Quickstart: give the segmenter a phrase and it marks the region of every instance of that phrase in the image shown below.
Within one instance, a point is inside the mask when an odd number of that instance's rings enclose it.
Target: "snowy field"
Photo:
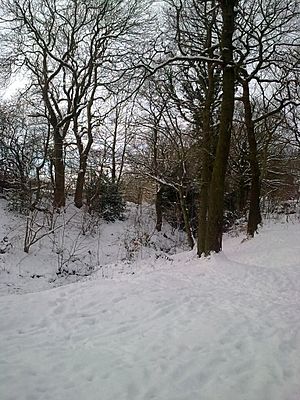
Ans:
[[[209,260],[198,260],[194,252],[185,251],[176,254],[169,241],[169,254],[165,257],[158,244],[165,236],[157,238],[151,249],[141,247],[130,264],[124,261],[125,252],[132,251],[124,238],[128,238],[132,221],[105,225],[101,232],[101,250],[95,250],[96,242],[85,244],[76,255],[85,257],[88,248],[90,257],[98,255],[101,265],[89,276],[80,281],[66,285],[52,279],[57,260],[57,253],[53,259],[46,245],[36,245],[28,256],[22,253],[17,231],[22,224],[22,220],[8,214],[4,209],[4,200],[0,200],[0,234],[15,240],[11,249],[0,256],[1,295],[0,300],[0,400],[247,400],[300,400],[300,223],[295,220],[288,223],[268,222],[254,240],[242,242],[243,236],[225,238],[224,253],[212,256]],[[31,277],[39,273],[41,278]],[[173,243],[178,248],[177,238]]]

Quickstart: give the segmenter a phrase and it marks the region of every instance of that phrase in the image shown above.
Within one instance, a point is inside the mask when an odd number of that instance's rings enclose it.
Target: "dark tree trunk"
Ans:
[[[54,158],[53,162],[54,166],[54,197],[53,206],[58,209],[65,206],[65,171],[64,158],[63,141],[59,133],[55,133],[54,136]]]
[[[91,111],[93,103],[93,96],[89,102],[87,106],[87,126],[86,130],[87,136],[87,141],[85,149],[83,143],[82,136],[79,132],[78,125],[78,116],[75,116],[73,123],[74,124],[73,128],[76,139],[79,156],[79,171],[77,177],[75,193],[74,198],[74,203],[77,208],[81,208],[83,205],[83,195],[84,187],[88,156],[93,143],[92,128],[92,115]]]
[[[233,60],[233,49],[232,40],[234,29],[234,7],[236,4],[236,0],[222,0],[221,3],[223,20],[222,37],[221,41],[222,57],[224,62],[223,81],[222,85],[223,89],[223,94],[221,108],[219,136],[209,193],[209,200],[208,217],[205,247],[205,253],[208,254],[212,251],[218,252],[222,250],[223,217],[224,207],[225,177],[230,146],[232,123],[234,107],[234,98],[235,72],[232,64]]]
[[[77,176],[75,193],[74,198],[74,203],[77,208],[81,208],[83,205],[83,191],[84,187],[86,170],[87,166],[87,158],[85,154],[81,155],[80,156],[80,168]]]
[[[242,82],[243,88],[243,96],[242,98],[244,106],[245,118],[245,122],[249,146],[249,156],[251,172],[251,179],[250,200],[248,222],[247,228],[247,232],[249,236],[253,237],[256,231],[261,220],[260,203],[260,169],[257,154],[257,145],[253,120],[252,113],[249,90],[249,82],[246,80]]]
[[[185,230],[187,235],[188,243],[191,249],[193,249],[194,245],[194,241],[188,213],[188,209],[186,201],[186,198],[183,192],[183,188],[179,187],[178,191],[179,195],[181,212],[182,214],[184,225]]]
[[[161,231],[162,227],[162,203],[163,187],[160,187],[156,194],[155,206],[156,212],[156,225],[155,229],[159,232]]]
[[[118,129],[119,111],[120,110],[116,109],[115,121],[115,125],[113,135],[112,149],[112,153],[111,158],[112,158],[111,171],[111,175],[112,183],[115,184],[116,182],[116,169],[117,171],[116,162],[116,151],[117,141]]]
[[[198,216],[197,244],[197,253],[199,257],[205,252],[205,246],[207,227],[207,216],[209,200],[209,185],[211,177],[210,165],[211,161],[209,156],[206,151],[206,147],[204,147],[202,153],[202,167],[200,181],[199,205]]]
[[[48,125],[48,129],[51,127],[53,130],[54,150],[53,155],[54,179],[51,173],[51,180],[53,180],[54,186],[54,191],[53,208],[59,209],[65,206],[65,200],[66,196],[65,189],[65,173],[64,150],[64,139],[67,132],[69,126],[70,120],[66,121],[63,127],[59,124],[57,116],[55,111],[55,107],[53,107],[50,93],[49,89],[49,85],[47,59],[47,53],[45,48],[43,51],[44,55],[43,62],[43,76],[45,81],[42,87],[42,93],[46,108],[49,114]]]
[[[209,200],[209,189],[211,178],[211,169],[213,161],[212,159],[213,155],[213,139],[214,141],[211,117],[211,111],[214,95],[214,86],[213,65],[208,65],[208,90],[206,96],[205,106],[203,114],[203,140],[201,148],[201,158],[202,164],[201,168],[199,202],[198,221],[197,244],[197,253],[200,257],[205,251],[205,244],[207,228],[207,216]]]
[[[156,196],[155,202],[156,216],[156,225],[155,229],[159,232],[161,231],[162,227],[162,220],[163,216],[162,207],[162,197],[164,189],[164,185],[160,185],[160,186],[157,191]],[[157,148],[158,142],[158,128],[157,124],[158,122],[159,121],[155,120],[155,125],[153,131],[153,162],[152,160],[153,166],[153,171],[156,177],[157,175],[158,177],[158,146]]]
[[[215,79],[214,72],[215,68],[212,63],[208,63],[207,68],[207,82],[208,82],[203,114],[203,139],[201,147],[201,160],[202,162],[200,180],[199,206],[198,213],[197,249],[197,253],[199,257],[205,252],[205,244],[207,228],[207,218],[209,199],[209,189],[211,178],[211,172],[213,160],[214,146],[213,147],[214,135],[212,124],[212,107],[214,99],[215,85]],[[215,16],[214,14],[207,30],[207,35],[206,46],[208,50],[208,54],[211,59],[214,56],[212,46],[212,32],[215,21]],[[214,2],[210,5],[214,8]]]

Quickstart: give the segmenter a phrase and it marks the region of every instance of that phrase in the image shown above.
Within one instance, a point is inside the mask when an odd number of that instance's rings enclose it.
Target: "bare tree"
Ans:
[[[287,61],[290,50],[297,45],[297,29],[295,24],[298,12],[297,4],[293,2],[287,3],[281,0],[274,0],[267,2],[256,3],[247,0],[240,3],[238,11],[238,26],[235,40],[238,55],[237,70],[238,80],[242,88],[241,100],[244,107],[244,118],[249,147],[249,158],[251,170],[251,183],[249,213],[247,230],[249,236],[253,236],[261,220],[260,205],[260,170],[256,136],[255,131],[255,126],[267,118],[278,113],[292,101],[288,88],[291,63]],[[265,110],[259,109],[263,113],[259,115],[254,109],[254,103],[259,91],[262,98],[268,99]],[[251,88],[256,81],[256,94]]]
[[[0,109],[1,114],[0,129],[0,171],[3,180],[7,181],[8,185],[15,189],[14,200],[19,199],[22,203],[22,211],[27,212],[30,208],[34,208],[40,199],[41,185],[40,175],[46,163],[49,140],[49,132],[43,121],[26,117],[25,104],[19,102],[17,105],[12,103],[8,104],[3,104]]]
[[[19,62],[31,73],[32,87],[39,95],[45,106],[45,113],[43,117],[47,119],[51,127],[53,142],[54,187],[54,206],[59,208],[65,205],[65,165],[64,161],[67,143],[70,142],[69,135],[74,134],[79,156],[79,170],[76,186],[75,203],[79,208],[82,204],[82,194],[88,154],[93,141],[93,124],[95,113],[96,102],[107,96],[107,85],[119,78],[116,74],[116,58],[125,51],[125,43],[129,41],[129,35],[138,25],[136,14],[143,5],[135,0],[128,1],[122,0],[113,1],[109,0],[96,1],[71,0],[60,2],[44,0],[26,0],[18,1],[8,0],[2,2],[6,14],[2,18],[11,29],[11,37],[18,55]],[[126,37],[121,52],[115,51],[121,44],[120,37]],[[125,59],[119,63],[125,65]]]

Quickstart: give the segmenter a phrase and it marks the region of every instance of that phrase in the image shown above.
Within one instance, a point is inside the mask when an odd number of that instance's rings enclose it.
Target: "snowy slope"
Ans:
[[[102,277],[110,279],[120,274],[131,274],[140,269],[140,261],[151,258],[153,269],[157,258],[166,257],[166,253],[173,254],[187,248],[186,240],[184,232],[175,231],[167,224],[163,224],[163,230],[160,234],[155,231],[155,220],[153,216],[153,207],[145,205],[139,206],[129,204],[125,220],[112,223],[97,220],[73,206],[68,206],[66,212],[59,215],[55,214],[57,230],[52,234],[47,235],[30,247],[29,254],[23,252],[26,218],[15,214],[8,211],[6,200],[0,198],[0,295],[17,293],[19,294],[40,291],[80,280],[87,275],[98,271]],[[55,275],[60,266],[70,271],[71,275]],[[6,246],[3,237],[7,240],[10,247],[2,254],[1,248]],[[39,216],[38,223],[44,224],[43,216]],[[41,233],[47,232],[46,227]],[[83,228],[87,233],[83,234]]]
[[[255,239],[241,243],[241,238],[226,238],[224,252],[207,260],[198,260],[193,252],[184,252],[165,259],[140,260],[134,274],[121,274],[103,280],[100,270],[85,281],[34,293],[6,295],[0,298],[0,400],[151,400],[300,400],[300,266],[299,223],[271,224],[265,227]]]

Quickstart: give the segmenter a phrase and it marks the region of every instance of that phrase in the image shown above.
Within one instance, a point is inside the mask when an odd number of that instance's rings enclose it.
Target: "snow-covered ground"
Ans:
[[[104,278],[112,279],[121,274],[132,274],[140,272],[143,267],[142,260],[147,260],[147,268],[151,265],[155,270],[157,259],[167,257],[188,248],[186,241],[185,233],[173,230],[168,224],[163,224],[163,230],[160,234],[155,231],[155,222],[153,216],[153,207],[148,205],[138,206],[129,203],[125,220],[112,223],[97,220],[73,206],[68,206],[65,214],[54,214],[55,223],[53,233],[45,236],[30,247],[28,255],[24,251],[24,233],[26,229],[26,218],[8,211],[6,200],[0,198],[0,295],[7,294],[20,294],[39,291],[77,281],[88,275],[98,273]],[[41,214],[34,218],[33,230],[38,231],[37,237],[43,236],[48,230],[49,216]],[[59,268],[70,271],[71,275],[57,274]],[[41,224],[46,227],[39,231]]]
[[[0,400],[197,400],[300,400],[300,222],[286,223],[268,223],[254,239],[241,243],[243,237],[226,237],[223,252],[208,259],[197,259],[194,252],[184,252],[164,257],[157,247],[158,239],[147,255],[146,247],[130,265],[123,260],[124,242],[120,227],[123,223],[109,224],[102,230],[103,256],[107,263],[106,271],[118,271],[103,274],[103,268],[96,268],[91,276],[82,281],[54,288],[46,272],[54,268],[46,248],[38,247],[22,261],[20,248],[16,246],[2,256],[2,271],[0,278],[14,294],[6,294],[3,282],[0,306]],[[21,224],[17,217],[13,220],[1,207],[2,232],[13,232]],[[121,238],[120,251],[116,252],[117,244],[112,240],[113,252],[109,255],[108,233]],[[48,278],[29,278],[33,268],[40,268]],[[17,274],[14,263],[18,259],[21,275]],[[28,260],[38,260],[30,267]]]

